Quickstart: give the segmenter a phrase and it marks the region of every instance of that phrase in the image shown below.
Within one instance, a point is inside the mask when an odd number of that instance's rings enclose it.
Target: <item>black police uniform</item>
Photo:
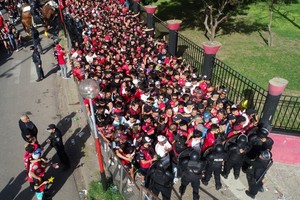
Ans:
[[[257,134],[253,134],[249,136],[249,141],[251,150],[247,153],[247,155],[250,159],[254,159],[259,155],[261,151],[267,150],[271,150],[274,143],[273,139],[272,139],[266,135],[268,134],[259,133]],[[266,138],[266,140],[265,142],[261,141],[262,138]]]
[[[202,180],[202,181],[204,185],[208,185],[208,183],[210,180],[212,176],[212,173],[214,173],[215,183],[216,190],[218,190],[222,188],[221,179],[220,174],[221,176],[223,165],[223,164],[227,159],[227,154],[224,150],[224,148],[222,144],[217,144],[212,153],[210,153],[207,157],[207,163],[206,167],[205,176]]]
[[[199,200],[200,196],[199,194],[200,184],[200,179],[201,179],[203,175],[203,171],[205,170],[205,162],[199,159],[199,153],[195,151],[194,150],[191,154],[190,159],[188,162],[186,170],[183,173],[181,180],[181,185],[179,189],[181,196],[185,193],[186,187],[190,182],[193,189],[193,200]]]
[[[32,60],[34,63],[36,67],[36,72],[38,77],[37,81],[39,81],[43,80],[45,76],[44,77],[44,72],[42,66],[42,61],[39,53],[36,49],[35,47],[34,50],[32,54]]]
[[[161,193],[163,198],[163,200],[169,200],[171,199],[171,195],[173,183],[174,176],[172,172],[171,173],[171,168],[168,166],[167,168],[163,166],[161,165],[163,164],[158,164],[158,165],[151,169],[149,173],[150,182],[149,187],[150,191],[151,190],[157,197],[161,191]]]
[[[250,165],[246,171],[246,175],[249,187],[249,190],[246,190],[246,194],[250,197],[254,199],[256,197],[255,196],[263,185],[262,181],[264,176],[266,173],[266,171],[272,162],[271,157],[271,155],[268,150],[261,152],[260,156],[253,161],[252,161],[248,159],[245,161]]]
[[[223,178],[227,178],[227,177],[233,167],[234,175],[235,179],[238,179],[240,174],[241,167],[242,167],[245,156],[245,151],[246,145],[232,143],[228,148],[228,158],[224,165],[224,169],[222,175],[225,177]],[[242,153],[241,151],[242,149]]]
[[[37,29],[32,25],[30,27],[31,36],[33,41],[34,48],[38,50],[40,54],[41,53],[42,53],[43,50],[42,49],[41,43],[40,42],[39,33]]]
[[[61,131],[57,128],[55,128],[55,132],[51,133],[49,138],[51,146],[54,147],[57,152],[57,154],[61,162],[64,166],[64,169],[66,169],[70,168],[70,162],[68,157],[65,151],[62,139],[62,135]]]

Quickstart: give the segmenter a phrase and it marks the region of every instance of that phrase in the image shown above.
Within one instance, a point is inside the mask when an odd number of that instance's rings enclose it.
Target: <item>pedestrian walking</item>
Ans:
[[[44,76],[44,72],[42,66],[42,62],[40,54],[37,49],[33,46],[32,47],[31,45],[30,50],[32,50],[32,59],[36,67],[36,70],[38,78],[36,81],[37,82],[41,81],[45,78]]]
[[[31,143],[31,138],[34,137],[37,139],[38,130],[36,126],[30,119],[27,114],[22,114],[19,121],[19,127],[21,131],[22,138],[23,138],[25,142]]]
[[[185,192],[187,186],[190,182],[193,189],[193,200],[199,200],[200,198],[199,192],[200,186],[200,181],[203,175],[203,173],[205,169],[205,162],[201,160],[200,161],[200,156],[199,152],[194,150],[194,151],[191,152],[189,157],[190,157],[186,168],[184,169],[183,174],[181,180],[181,185],[179,189],[180,195],[183,196]]]
[[[62,135],[61,131],[57,128],[55,124],[50,124],[47,129],[49,131],[50,135],[46,142],[52,147],[54,147],[56,151],[60,161],[63,165],[63,171],[64,171],[70,168],[70,163],[69,158],[66,153],[64,147],[64,145],[62,139]]]

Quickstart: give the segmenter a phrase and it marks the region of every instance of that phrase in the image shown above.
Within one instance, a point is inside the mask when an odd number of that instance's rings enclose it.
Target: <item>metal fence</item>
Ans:
[[[221,85],[229,88],[228,96],[231,101],[236,103],[244,99],[248,100],[248,107],[256,109],[261,117],[263,108],[268,93],[269,92],[235,70],[216,58],[215,60],[212,78],[212,83],[215,85]],[[289,133],[300,136],[300,96],[294,96],[282,95],[274,117],[272,123],[273,131],[278,132]],[[204,52],[202,48],[178,32],[178,37],[177,56],[180,56],[193,66],[197,68],[200,74],[204,58]],[[167,42],[169,31],[166,22],[162,21],[154,15],[155,27],[155,37],[159,38],[164,37]],[[142,20],[147,21],[147,15],[143,7],[140,6]]]
[[[159,198],[146,188],[139,184],[138,182],[134,181],[126,169],[122,166],[121,162],[117,156],[116,155],[113,149],[111,149],[109,145],[104,141],[103,136],[99,133],[99,138],[102,149],[103,163],[105,168],[105,172],[107,177],[110,177],[113,182],[113,185],[115,185],[124,199],[129,200],[144,200],[142,199],[149,200],[160,200],[160,198]]]

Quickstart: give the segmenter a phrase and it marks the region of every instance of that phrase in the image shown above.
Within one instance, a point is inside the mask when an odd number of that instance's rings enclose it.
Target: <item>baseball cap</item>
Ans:
[[[47,130],[53,129],[57,127],[56,126],[55,124],[49,124]]]
[[[165,142],[166,141],[166,137],[162,135],[158,135],[157,138],[158,142]]]
[[[142,142],[143,144],[148,143],[152,143],[153,140],[149,137],[148,136],[144,136],[142,139]]]

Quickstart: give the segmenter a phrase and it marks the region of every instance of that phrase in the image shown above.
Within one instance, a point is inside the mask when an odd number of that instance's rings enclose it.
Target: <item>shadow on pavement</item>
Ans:
[[[66,116],[57,123],[57,126],[60,131],[61,131],[62,135],[66,135],[64,134],[69,130],[72,125],[72,120],[76,114],[77,113],[74,112],[70,113],[70,114]],[[41,148],[42,147],[44,148],[46,145],[47,147],[47,148],[43,150],[43,157],[47,157],[48,153],[51,151],[52,147],[49,145],[47,145],[46,141],[48,138],[41,144]]]
[[[51,167],[46,174],[47,178],[52,176],[55,177],[53,184],[50,189],[52,199],[56,194],[63,186],[66,182],[68,178],[72,175],[75,169],[80,167],[84,165],[81,162],[80,164],[81,158],[85,156],[84,148],[87,140],[90,136],[90,130],[88,125],[87,125],[83,128],[77,128],[72,135],[65,143],[65,149],[69,157],[71,164],[71,169],[64,171],[63,172],[61,168],[56,170],[55,169]],[[53,162],[58,162],[59,164],[59,160],[56,153],[53,157]]]
[[[26,173],[24,169],[16,178],[12,177],[5,187],[1,190],[0,195],[0,200],[6,200],[10,199],[21,200],[30,200],[33,198],[34,194],[34,193],[30,191],[29,184],[26,179]],[[27,188],[21,192],[20,193],[21,188],[24,183],[27,184],[28,188]]]

